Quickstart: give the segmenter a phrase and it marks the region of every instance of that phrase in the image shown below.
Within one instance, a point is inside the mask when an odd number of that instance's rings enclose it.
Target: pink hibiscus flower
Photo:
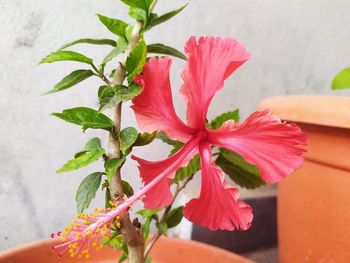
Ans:
[[[151,58],[144,67],[143,74],[136,77],[135,81],[144,88],[142,93],[133,100],[132,108],[135,113],[138,124],[144,131],[151,132],[156,130],[164,132],[169,138],[181,141],[185,144],[178,152],[165,160],[154,162],[147,161],[134,156],[132,158],[138,161],[141,176],[146,186],[152,183],[152,189],[146,193],[143,199],[146,208],[153,209],[165,207],[171,203],[173,197],[170,188],[171,182],[179,168],[187,165],[194,156],[199,153],[201,161],[202,186],[199,197],[188,202],[184,209],[184,216],[191,221],[213,230],[220,230],[248,229],[251,224],[253,216],[251,207],[239,199],[238,190],[229,185],[224,178],[224,172],[214,163],[211,146],[215,145],[235,152],[243,156],[245,160],[259,168],[261,177],[266,183],[276,183],[302,165],[304,148],[306,137],[297,125],[282,122],[268,110],[253,113],[241,124],[237,124],[232,121],[225,122],[219,129],[214,130],[206,128],[206,117],[209,105],[215,93],[223,87],[225,79],[229,77],[239,66],[249,59],[249,54],[242,45],[233,39],[229,38],[200,37],[197,42],[194,36],[187,41],[185,48],[188,61],[182,73],[183,84],[180,91],[187,104],[187,125],[178,117],[174,109],[169,78],[169,72],[172,60],[167,57],[163,58]],[[155,179],[160,182],[154,184]]]
[[[181,141],[185,144],[179,151],[165,160],[154,162],[147,161],[134,156],[132,158],[138,161],[140,173],[145,186],[129,198],[113,204],[113,208],[101,209],[89,214],[82,214],[62,232],[57,233],[62,242],[52,249],[61,249],[60,256],[67,252],[72,256],[79,255],[89,258],[88,250],[90,246],[99,248],[101,239],[110,236],[112,226],[119,229],[121,216],[137,201],[142,199],[146,208],[154,209],[164,207],[171,203],[173,198],[170,188],[171,182],[179,168],[187,165],[192,158],[199,153],[201,161],[202,185],[199,197],[188,202],[184,209],[184,216],[191,221],[214,230],[248,229],[251,224],[253,216],[251,207],[239,199],[239,192],[225,181],[223,171],[214,163],[211,146],[215,145],[235,152],[243,156],[245,160],[259,168],[261,177],[266,183],[276,183],[302,165],[304,148],[306,137],[297,125],[282,122],[268,110],[252,113],[242,124],[237,124],[233,121],[227,121],[218,129],[207,129],[206,124],[206,117],[209,105],[215,93],[223,87],[224,80],[249,58],[247,51],[236,40],[208,37],[200,37],[197,43],[195,37],[191,37],[186,44],[185,49],[189,60],[182,73],[184,83],[181,89],[181,93],[187,102],[187,125],[175,113],[172,100],[169,77],[171,60],[166,57],[161,59],[151,58],[144,66],[143,74],[136,77],[135,81],[143,87],[142,93],[134,99],[132,107],[135,112],[138,123],[143,130],[150,132],[156,130],[163,131],[169,138]]]

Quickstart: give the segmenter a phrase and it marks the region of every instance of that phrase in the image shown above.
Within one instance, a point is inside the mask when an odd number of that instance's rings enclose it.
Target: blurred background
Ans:
[[[77,152],[83,148],[87,139],[98,136],[106,142],[107,133],[89,130],[83,135],[81,129],[49,116],[50,113],[77,106],[97,107],[97,89],[100,83],[97,79],[92,78],[67,91],[47,96],[40,96],[78,66],[73,63],[60,63],[38,66],[40,59],[66,42],[85,37],[99,38],[112,37],[94,15],[98,13],[127,20],[127,7],[116,0],[33,0],[29,1],[11,0],[0,0],[0,114],[1,118],[0,139],[0,250],[30,241],[49,237],[51,232],[55,232],[71,221],[75,215],[75,192],[81,180],[89,173],[103,169],[102,163],[97,163],[75,172],[56,175],[55,170],[60,167]],[[224,89],[217,94],[210,108],[208,120],[225,111],[239,108],[243,118],[253,111],[261,100],[267,97],[284,94],[327,94],[350,95],[349,91],[331,91],[330,83],[336,73],[350,64],[350,34],[346,25],[350,25],[349,0],[215,0],[192,0],[184,11],[168,22],[147,33],[145,38],[148,43],[162,42],[182,50],[185,42],[192,35],[208,35],[232,37],[240,41],[251,54],[251,59],[226,81]],[[180,71],[184,63],[176,58],[171,69],[175,108],[182,117],[185,112],[184,103],[178,95],[178,90],[181,84]],[[156,160],[167,156],[169,148],[158,141],[151,145],[137,150],[136,155]],[[73,49],[101,61],[110,48],[99,46],[80,45]],[[122,173],[136,189],[141,185],[135,163],[129,160]],[[242,191],[243,198],[255,198],[275,196],[275,187],[264,188],[254,191]],[[180,7],[187,1],[161,0],[154,11],[161,13]],[[191,184],[179,201],[183,202],[198,193],[199,177]],[[123,109],[124,115],[123,126],[136,126],[133,114],[126,103]],[[187,238],[191,238],[191,225],[185,222],[174,234]],[[100,190],[92,206],[103,206],[103,194]]]

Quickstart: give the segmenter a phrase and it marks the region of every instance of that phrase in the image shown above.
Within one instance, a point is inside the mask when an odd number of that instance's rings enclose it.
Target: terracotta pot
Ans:
[[[273,112],[285,120],[297,122],[308,136],[308,151],[305,156],[305,163],[303,167],[280,183],[278,191],[278,223],[279,255],[281,263],[310,262],[324,262],[345,263],[350,262],[350,97],[308,96],[288,96],[268,99],[261,103],[260,108],[272,108]]]
[[[218,248],[194,241],[189,241],[172,238],[161,238],[156,244],[151,252],[152,262],[159,263],[212,263],[253,263],[253,261],[240,256]],[[65,263],[74,262],[97,263],[117,263],[118,253],[110,248],[104,248],[98,251],[91,249],[89,259],[70,258],[68,254],[61,258],[49,249],[56,243],[52,240],[44,240],[38,242],[25,245],[4,251],[0,253],[0,263],[53,263],[58,262]]]

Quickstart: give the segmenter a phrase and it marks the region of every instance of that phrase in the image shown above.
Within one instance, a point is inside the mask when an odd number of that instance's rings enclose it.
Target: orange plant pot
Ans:
[[[271,108],[273,112],[284,120],[297,122],[308,136],[308,150],[305,156],[304,166],[281,182],[278,189],[278,229],[279,255],[281,263],[310,262],[323,262],[346,263],[350,262],[350,97],[310,96],[288,96],[267,99],[260,104],[260,108]]]
[[[152,262],[159,263],[233,263],[253,263],[253,261],[221,249],[198,242],[182,240],[173,238],[161,238],[155,245],[150,254]],[[50,240],[45,240],[10,249],[6,251],[0,252],[0,263],[74,263],[78,262],[85,263],[115,263],[120,255],[119,253],[109,248],[104,248],[98,251],[91,249],[89,259],[81,258],[70,258],[68,254],[61,258],[57,257],[57,253],[52,252],[51,247],[58,241]]]

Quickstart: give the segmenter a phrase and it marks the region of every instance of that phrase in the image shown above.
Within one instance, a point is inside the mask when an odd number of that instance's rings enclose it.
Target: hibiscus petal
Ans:
[[[282,121],[276,116],[272,115],[270,110],[265,110],[252,113],[241,125],[234,125],[231,121],[224,123],[218,130],[208,130],[208,141],[213,144],[226,148],[243,156],[245,160],[252,164],[257,166],[260,170],[262,179],[268,183],[275,183],[281,180],[286,176],[294,171],[302,165],[304,160],[302,155],[306,151],[304,146],[307,142],[306,136],[296,124],[288,124]]]
[[[225,230],[231,230],[238,229],[245,230],[250,227],[253,217],[252,211],[251,207],[239,199],[239,194],[238,190],[230,186],[224,179],[224,173],[213,161],[211,149],[209,144],[205,143],[200,145],[200,150],[202,173],[202,185],[199,198],[193,199],[187,203],[184,209],[184,216],[190,221],[208,228],[213,231],[218,229]]]
[[[146,193],[142,200],[144,203],[145,208],[151,209],[155,209],[162,208],[168,205],[172,202],[173,196],[170,190],[170,186],[171,182],[175,175],[177,170],[181,167],[186,166],[191,159],[198,153],[198,143],[201,138],[199,137],[191,140],[187,143],[176,153],[170,157],[161,161],[151,162],[132,155],[132,159],[136,160],[139,164],[139,168],[140,174],[145,186],[149,184],[163,172],[164,176],[158,183],[153,186],[151,190]]]
[[[211,100],[215,93],[223,87],[225,79],[231,75],[239,66],[249,59],[250,55],[241,44],[231,38],[200,37],[197,44],[195,37],[193,35],[187,42],[185,46],[185,51],[188,57],[188,61],[182,73],[182,77],[184,81],[181,89],[181,93],[187,102],[187,124],[194,128],[204,128],[208,108]]]
[[[194,132],[193,130],[182,122],[176,114],[173,104],[169,76],[169,72],[172,60],[167,57],[160,59],[152,57],[145,65],[143,69],[143,75],[139,75],[133,80],[143,87],[143,90],[141,94],[132,100],[133,105],[130,107],[134,110],[138,124],[144,131],[151,132],[157,130],[165,132],[168,137],[185,142],[189,139]]]

